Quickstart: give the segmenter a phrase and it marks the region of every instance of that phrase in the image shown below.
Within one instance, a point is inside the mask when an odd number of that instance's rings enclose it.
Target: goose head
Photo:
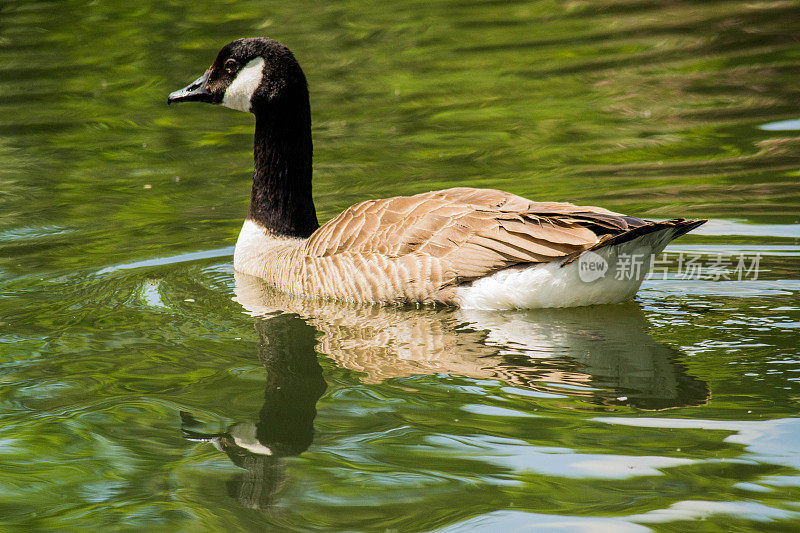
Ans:
[[[242,38],[225,45],[218,53],[215,60],[202,76],[184,88],[169,94],[167,104],[190,101],[211,103],[254,114],[256,118],[254,140],[254,170],[250,206],[247,219],[255,223],[259,231],[287,237],[307,238],[319,227],[311,193],[313,145],[312,141],[309,96],[305,75],[291,51],[284,45],[269,38]]]
[[[308,92],[304,73],[290,50],[283,44],[269,38],[242,38],[225,45],[219,52],[215,60],[202,76],[184,88],[171,93],[168,97],[168,104],[195,101],[218,104],[229,108],[261,115],[270,111],[291,108],[291,100],[308,101]]]

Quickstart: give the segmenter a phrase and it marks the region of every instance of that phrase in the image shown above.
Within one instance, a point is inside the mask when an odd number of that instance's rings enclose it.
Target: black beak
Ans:
[[[210,69],[199,78],[186,87],[169,94],[167,102],[168,104],[191,101],[196,101],[213,103],[212,94],[206,87],[206,83],[209,77]]]

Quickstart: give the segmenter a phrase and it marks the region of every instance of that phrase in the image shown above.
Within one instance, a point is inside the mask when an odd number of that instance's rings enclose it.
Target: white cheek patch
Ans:
[[[263,74],[264,59],[261,57],[257,57],[247,63],[240,71],[225,91],[221,104],[226,107],[233,109],[247,112],[251,112],[251,98],[261,83]]]

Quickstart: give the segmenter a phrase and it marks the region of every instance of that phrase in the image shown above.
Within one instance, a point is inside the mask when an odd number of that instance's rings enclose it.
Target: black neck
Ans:
[[[254,176],[248,218],[276,235],[305,238],[309,236],[319,227],[311,193],[312,171],[312,150],[310,112],[307,97],[305,102],[295,102],[296,105],[277,105],[256,114],[254,153]]]

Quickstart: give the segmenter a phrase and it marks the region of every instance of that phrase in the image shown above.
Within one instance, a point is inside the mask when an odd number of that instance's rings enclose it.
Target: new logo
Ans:
[[[604,277],[608,269],[608,262],[600,255],[590,251],[586,251],[578,259],[578,271],[581,281],[588,283]]]

